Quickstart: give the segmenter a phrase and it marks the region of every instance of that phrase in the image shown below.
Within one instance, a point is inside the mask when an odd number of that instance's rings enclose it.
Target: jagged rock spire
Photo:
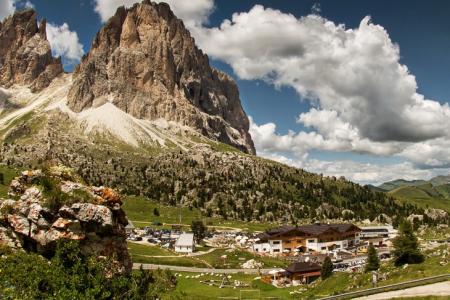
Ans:
[[[43,19],[38,27],[36,13],[32,8],[27,10],[19,11],[10,16],[0,23],[0,86],[7,87],[16,84],[29,85],[33,92],[39,91],[48,86],[53,79],[63,72],[61,59],[52,57],[50,45],[47,39],[46,32],[46,21]]]

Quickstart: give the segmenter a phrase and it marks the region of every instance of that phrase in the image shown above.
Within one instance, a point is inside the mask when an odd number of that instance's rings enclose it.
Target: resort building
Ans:
[[[261,254],[278,255],[289,255],[308,252],[325,253],[335,250],[342,250],[356,247],[360,241],[360,235],[361,229],[353,224],[323,224],[317,223],[315,224],[295,227],[293,226],[285,226],[270,230],[258,235],[258,239],[253,246],[253,251]]]

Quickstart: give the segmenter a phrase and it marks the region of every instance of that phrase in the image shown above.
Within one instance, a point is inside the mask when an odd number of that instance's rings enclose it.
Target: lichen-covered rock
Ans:
[[[39,91],[48,86],[53,79],[63,72],[61,59],[52,57],[50,45],[47,39],[46,32],[46,22],[44,19],[38,27],[35,10],[29,9],[28,10],[20,11],[5,19],[3,23],[0,22],[0,86],[9,87],[14,84],[29,85],[33,92]]]
[[[373,222],[385,224],[392,224],[393,222],[392,218],[389,216],[383,213],[379,215],[373,220]]]
[[[64,211],[67,213],[73,218],[78,220],[83,223],[87,223],[92,224],[95,226],[104,227],[108,227],[112,228],[114,224],[113,211],[109,208],[105,206],[100,205],[96,205],[88,203],[75,203],[67,210]]]
[[[68,105],[76,113],[92,107],[98,107],[109,101],[122,110],[139,119],[153,120],[162,119],[177,122],[195,129],[205,136],[234,146],[248,153],[256,153],[249,132],[249,121],[240,103],[238,87],[229,76],[210,67],[207,55],[197,48],[193,39],[181,20],[175,17],[166,3],[156,4],[147,0],[128,9],[120,7],[116,13],[105,25],[97,35],[89,52],[76,69],[73,76],[73,84],[68,95]]]
[[[90,187],[77,183],[64,181],[64,179],[73,179],[51,170],[45,174],[39,170],[23,172],[20,176],[13,180],[14,185],[11,190],[19,200],[15,201],[10,199],[0,201],[0,243],[15,249],[21,248],[46,253],[53,251],[57,241],[63,239],[76,240],[80,242],[81,249],[87,253],[102,256],[115,256],[124,270],[131,271],[131,261],[127,249],[125,227],[128,223],[125,214],[121,208],[120,195],[111,189],[100,187]],[[41,191],[44,187],[38,185],[40,177],[45,177],[53,184],[58,184],[62,194],[66,195],[60,199],[69,199],[69,203],[58,209],[52,206],[48,207],[46,194]],[[90,203],[72,202],[75,198],[71,196],[74,190],[81,190],[91,196],[83,199],[97,201],[102,204]]]
[[[31,228],[31,222],[25,217],[21,215],[17,214],[9,214],[7,219],[10,227],[15,233],[17,233],[21,234],[25,236],[29,236]]]
[[[424,216],[422,215],[416,214],[412,214],[408,216],[407,221],[411,222],[409,223],[414,223],[415,220],[418,221],[422,222],[424,218]]]
[[[12,230],[9,228],[2,227],[0,224],[0,244],[3,245],[7,246],[13,249],[20,249],[21,247],[20,239],[18,235]]]
[[[426,215],[431,219],[436,221],[440,221],[448,219],[449,215],[446,211],[445,211],[441,209],[429,208],[425,210],[425,215]]]

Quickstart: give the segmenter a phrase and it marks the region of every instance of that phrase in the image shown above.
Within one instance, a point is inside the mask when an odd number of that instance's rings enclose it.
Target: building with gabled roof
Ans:
[[[289,278],[293,281],[298,281],[303,284],[308,284],[316,278],[320,277],[321,271],[321,267],[319,264],[311,262],[295,262],[285,269],[287,273]]]
[[[290,255],[305,252],[327,253],[333,250],[341,250],[355,247],[359,242],[359,235],[362,229],[352,224],[324,224],[316,223],[316,224],[297,226],[284,226],[277,228],[268,230],[258,236],[259,241],[252,246],[255,252],[273,255]]]
[[[178,238],[175,244],[175,252],[182,253],[190,253],[194,252],[195,249],[194,234],[190,233],[182,233]]]

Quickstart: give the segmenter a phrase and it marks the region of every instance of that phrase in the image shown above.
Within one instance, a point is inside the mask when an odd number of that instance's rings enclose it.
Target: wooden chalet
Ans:
[[[293,281],[297,281],[303,284],[308,284],[316,279],[320,277],[321,271],[321,266],[315,263],[309,262],[295,262],[285,269],[288,277]]]

